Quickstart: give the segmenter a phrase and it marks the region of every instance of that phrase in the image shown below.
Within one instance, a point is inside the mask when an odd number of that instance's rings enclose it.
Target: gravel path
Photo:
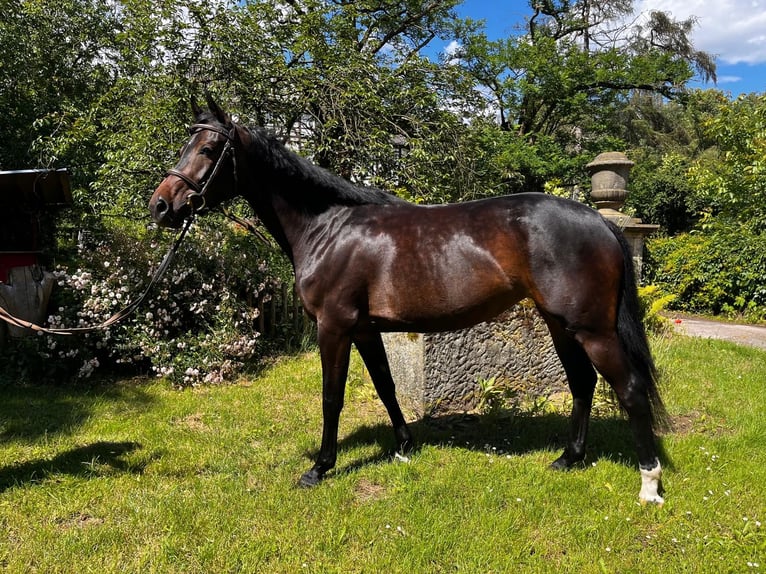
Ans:
[[[732,324],[683,316],[670,317],[676,331],[689,336],[704,338],[724,339],[739,344],[760,348],[766,350],[766,327],[761,326]]]

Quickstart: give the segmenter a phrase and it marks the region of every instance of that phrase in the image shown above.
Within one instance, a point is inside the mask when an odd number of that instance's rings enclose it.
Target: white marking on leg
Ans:
[[[658,462],[654,468],[648,470],[640,469],[642,481],[641,489],[639,494],[639,498],[642,503],[650,503],[663,504],[664,500],[659,494],[659,490],[662,471],[660,463]]]

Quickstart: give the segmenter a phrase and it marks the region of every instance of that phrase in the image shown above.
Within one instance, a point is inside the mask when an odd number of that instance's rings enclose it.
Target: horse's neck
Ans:
[[[282,145],[272,142],[261,132],[254,132],[249,152],[249,163],[251,167],[250,182],[244,195],[269,232],[275,239],[289,258],[294,262],[294,254],[307,230],[318,218],[319,213],[304,203],[324,196],[324,187],[331,186],[333,182],[322,180],[325,173]]]
[[[298,240],[297,230],[300,224],[297,214],[292,217],[283,210],[278,204],[280,198],[273,196],[270,192],[264,195],[269,196],[264,198],[263,190],[253,186],[250,194],[243,194],[261,223],[275,240],[288,258],[294,263],[294,246]],[[254,198],[254,194],[259,194],[258,198]]]

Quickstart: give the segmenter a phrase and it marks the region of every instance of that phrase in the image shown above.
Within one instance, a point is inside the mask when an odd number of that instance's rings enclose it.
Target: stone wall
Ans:
[[[547,327],[531,302],[525,301],[491,321],[460,331],[426,334],[402,333],[384,334],[384,340],[399,398],[403,406],[422,416],[469,410],[475,407],[479,398],[479,381],[494,377],[524,395],[546,396],[567,390],[566,378],[554,349]]]

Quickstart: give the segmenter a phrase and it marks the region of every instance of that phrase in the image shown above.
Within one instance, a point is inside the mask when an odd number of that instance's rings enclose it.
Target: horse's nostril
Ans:
[[[162,216],[168,211],[169,207],[167,201],[160,197],[155,201],[155,214],[158,216]]]

